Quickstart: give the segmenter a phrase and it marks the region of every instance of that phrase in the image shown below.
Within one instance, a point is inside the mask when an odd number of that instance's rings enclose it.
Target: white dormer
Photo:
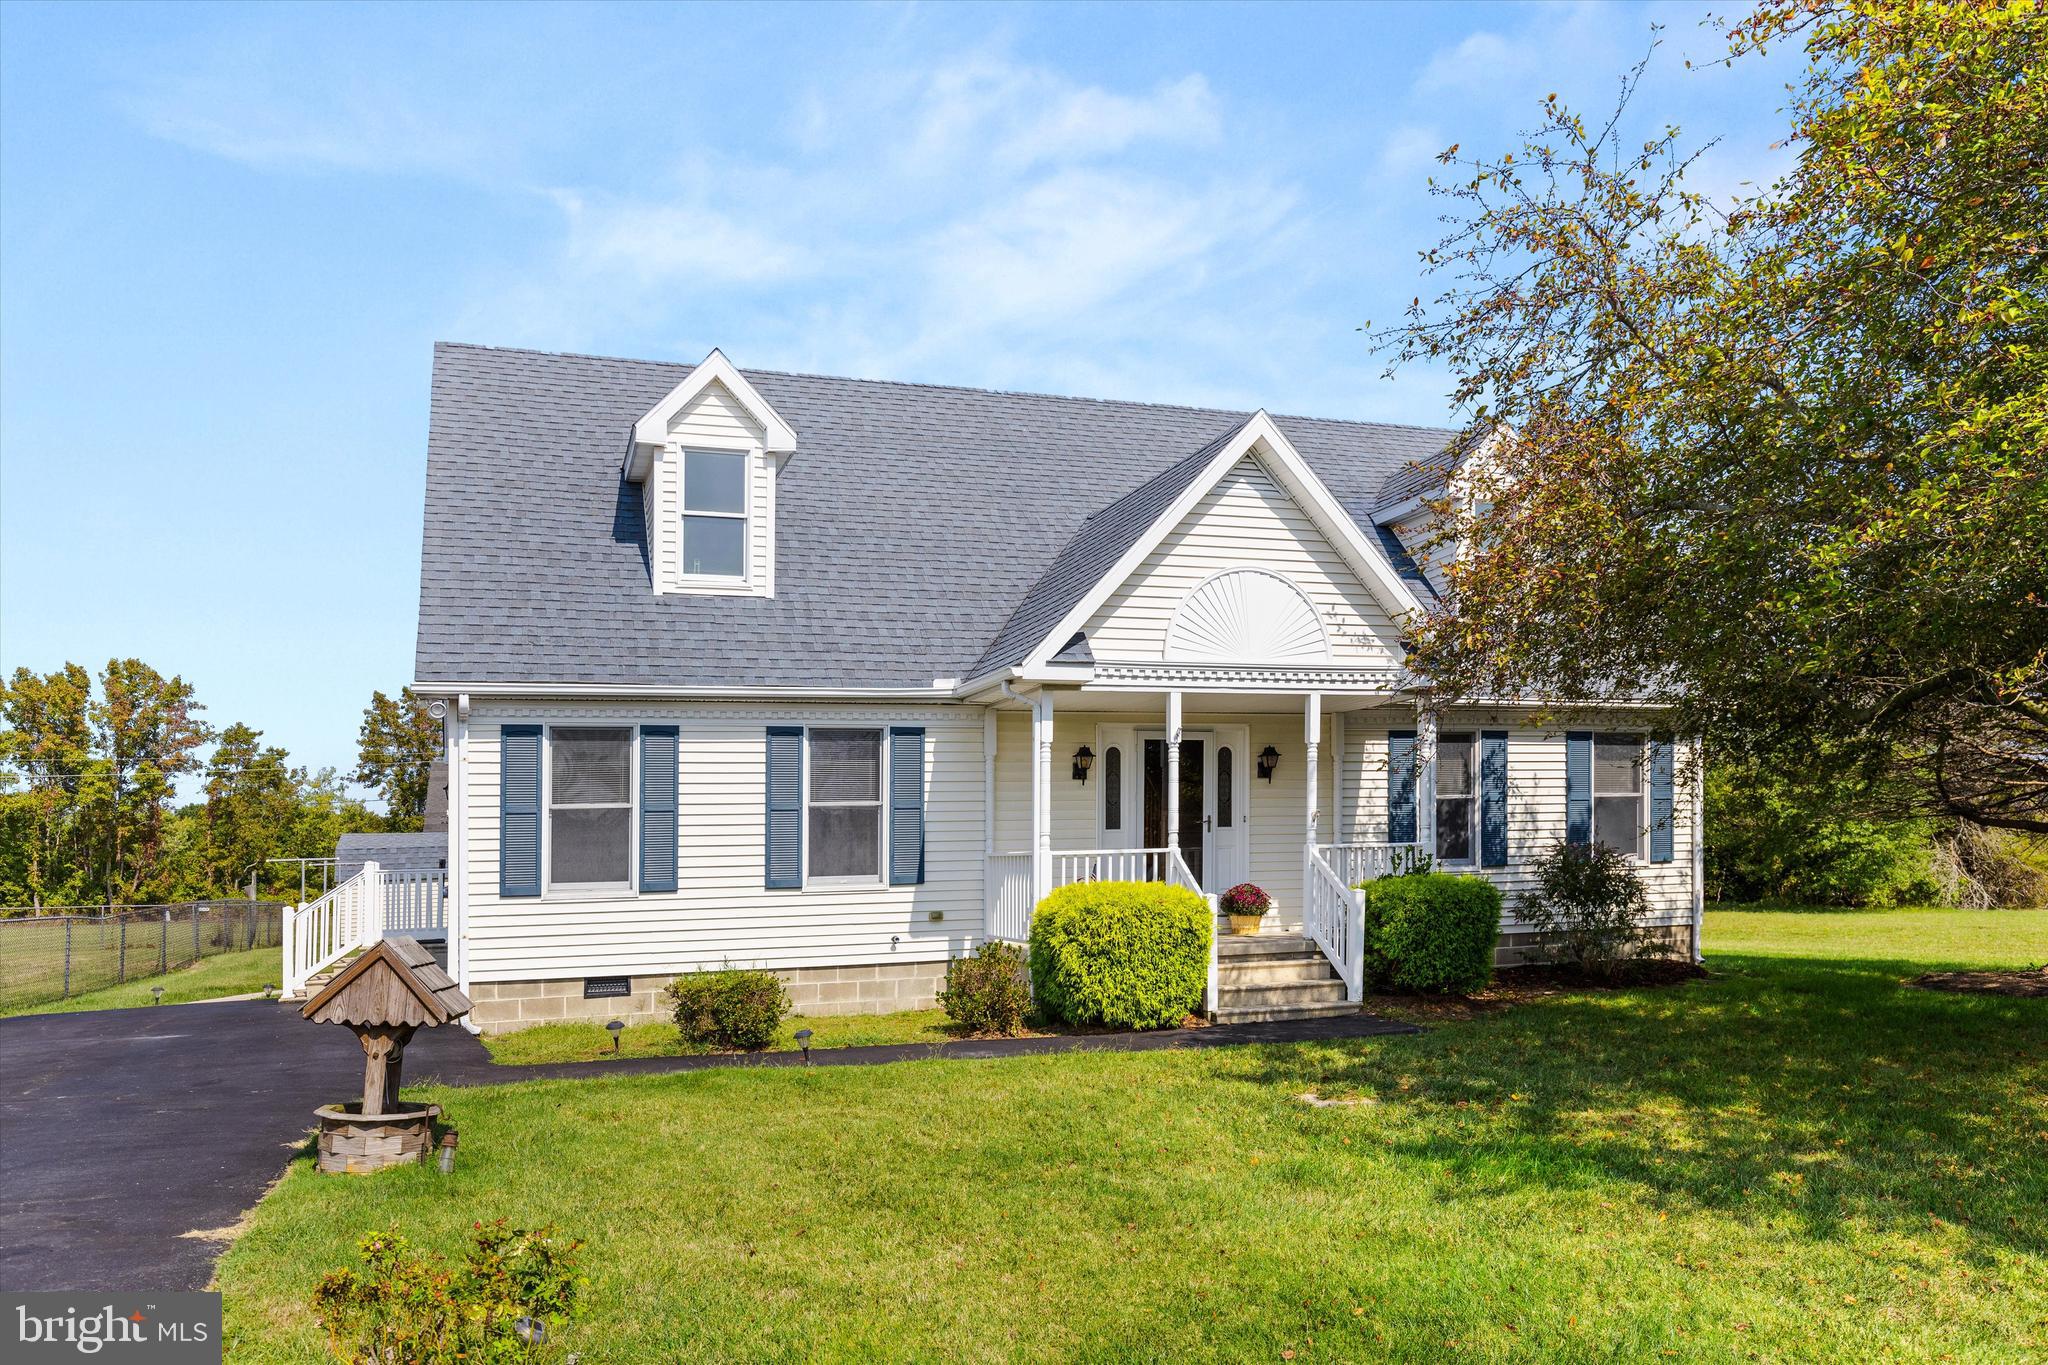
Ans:
[[[796,434],[720,351],[715,350],[680,384],[635,423],[624,476],[643,485],[653,586],[657,593],[773,596],[775,482],[781,465],[796,446]]]

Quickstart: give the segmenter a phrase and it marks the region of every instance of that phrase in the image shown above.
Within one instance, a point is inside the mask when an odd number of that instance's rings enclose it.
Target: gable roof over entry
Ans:
[[[743,378],[798,437],[776,484],[776,598],[660,596],[651,590],[641,489],[621,468],[636,423],[693,373],[682,365],[442,344],[435,351],[415,679],[425,686],[552,684],[635,687],[762,686],[827,690],[930,689],[934,679],[966,677],[1095,516],[1164,475],[1159,493],[1175,487],[1172,471],[1234,435],[1250,418],[1241,412],[750,371]],[[1451,430],[1283,417],[1271,419],[1344,511],[1368,533],[1382,489],[1393,472],[1437,454],[1455,435]]]

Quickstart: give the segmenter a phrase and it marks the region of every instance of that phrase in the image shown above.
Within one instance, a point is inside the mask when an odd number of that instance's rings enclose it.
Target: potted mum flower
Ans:
[[[1220,908],[1229,916],[1232,935],[1254,935],[1259,932],[1263,919],[1272,910],[1271,896],[1256,884],[1244,883],[1232,887],[1220,899]]]

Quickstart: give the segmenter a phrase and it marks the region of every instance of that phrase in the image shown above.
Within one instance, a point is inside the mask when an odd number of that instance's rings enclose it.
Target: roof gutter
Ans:
[[[820,698],[943,703],[956,699],[957,688],[871,688],[816,686],[685,686],[654,684],[424,682],[416,681],[410,685],[417,696],[528,697],[726,699]]]

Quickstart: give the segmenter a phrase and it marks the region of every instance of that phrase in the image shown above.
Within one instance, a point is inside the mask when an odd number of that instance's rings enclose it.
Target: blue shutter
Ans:
[[[500,895],[506,897],[534,897],[541,893],[540,765],[541,761],[541,730],[539,725],[503,725],[500,742]]]
[[[1502,731],[1485,731],[1481,733],[1480,774],[1480,864],[1486,867],[1505,867],[1508,862],[1508,734]]]
[[[891,885],[916,885],[924,882],[924,817],[925,731],[921,728],[891,728],[890,733],[889,780],[890,803],[889,825],[889,880]]]
[[[1674,745],[1670,739],[1652,739],[1649,744],[1650,792],[1650,862],[1667,863],[1674,859]]]
[[[1589,846],[1592,841],[1592,797],[1591,786],[1594,739],[1591,732],[1578,731],[1566,733],[1566,840],[1570,845]]]
[[[1415,766],[1416,732],[1412,730],[1396,730],[1388,733],[1388,841],[1395,843],[1412,843],[1416,836],[1416,777]]]
[[[640,732],[640,797],[639,836],[640,890],[647,893],[677,890],[678,828],[678,726],[642,726]]]
[[[803,864],[803,731],[801,727],[768,727],[766,733],[766,782],[765,883],[766,888],[801,888]]]

